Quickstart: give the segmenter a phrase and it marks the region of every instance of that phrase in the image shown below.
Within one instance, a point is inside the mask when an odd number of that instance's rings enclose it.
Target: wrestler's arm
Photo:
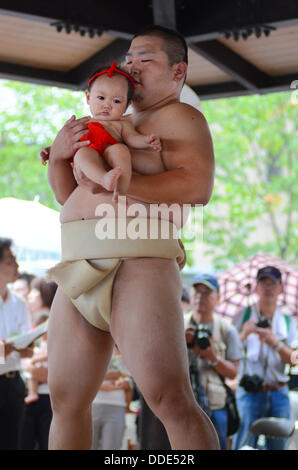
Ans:
[[[133,174],[130,187],[127,194],[145,202],[157,203],[202,204],[207,204],[212,193],[214,174],[214,157],[212,141],[208,125],[202,113],[189,105],[178,103],[165,109],[165,115],[160,117],[163,123],[160,127],[160,134],[163,144],[162,158],[168,171],[152,175],[145,175]]]
[[[80,142],[79,139],[86,134],[87,130],[86,124],[90,119],[87,117],[76,120],[74,115],[72,116],[58,133],[51,147],[49,158],[48,173],[48,177],[49,183],[55,195],[56,199],[62,206],[67,199],[76,187],[77,183],[74,177],[70,160],[79,148],[89,145],[89,141]]]
[[[132,124],[127,120],[121,121],[122,127],[122,138],[124,142],[129,147],[135,149],[149,149],[151,148],[159,152],[162,150],[160,139],[154,134],[144,135],[136,131]]]

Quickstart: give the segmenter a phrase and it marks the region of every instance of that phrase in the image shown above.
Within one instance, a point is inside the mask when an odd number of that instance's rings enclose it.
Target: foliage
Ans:
[[[203,108],[213,136],[216,160],[216,173],[214,191],[210,202],[204,209],[204,241],[213,258],[215,267],[223,268],[261,250],[266,251],[291,261],[296,260],[297,232],[294,219],[297,215],[297,176],[298,171],[297,106],[291,102],[291,93],[278,93],[262,96],[241,97],[203,102]],[[73,114],[81,117],[89,111],[85,106],[83,93],[19,82],[1,81],[7,92],[14,95],[14,106],[8,106],[0,112],[0,198],[8,196],[30,200],[38,196],[40,202],[52,208],[59,209],[47,180],[47,169],[40,164],[39,151],[50,144],[65,121]],[[265,238],[252,242],[252,237],[260,223],[268,223],[274,236],[271,241]],[[191,265],[195,258],[188,256]]]
[[[39,153],[42,148],[50,145],[59,130],[67,119],[74,113],[81,117],[83,113],[84,96],[82,92],[71,92],[66,90],[19,82],[1,81],[1,85],[5,87],[8,95],[12,97],[13,104],[0,111],[0,197],[14,197],[22,199],[31,200],[38,196],[39,202],[56,209],[60,208],[55,200],[47,179],[47,168],[41,165]],[[5,98],[1,103],[5,103]]]
[[[216,173],[214,190],[211,200],[204,210],[204,242],[209,245],[209,252],[214,253],[214,246],[217,254],[214,261],[216,268],[223,268],[260,251],[265,251],[293,262],[297,257],[297,224],[295,229],[295,216],[297,222],[297,188],[298,166],[297,155],[298,151],[297,126],[298,109],[292,101],[290,93],[277,93],[261,96],[241,97],[203,102],[203,110],[212,131],[216,160]],[[268,225],[273,236],[270,242],[264,233],[264,238],[251,244],[251,237],[260,223]]]

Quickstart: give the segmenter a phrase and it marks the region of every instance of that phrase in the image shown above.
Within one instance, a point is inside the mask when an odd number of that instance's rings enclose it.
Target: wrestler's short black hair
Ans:
[[[188,65],[188,49],[187,44],[184,38],[181,34],[174,30],[157,25],[148,25],[137,32],[132,39],[132,40],[140,36],[154,36],[163,39],[164,43],[162,50],[167,54],[170,66],[171,66],[180,62],[184,62]]]
[[[5,249],[10,249],[13,242],[12,240],[8,238],[4,238],[0,237],[0,263],[3,260],[4,252]]]
[[[124,80],[125,78],[128,84],[127,101],[128,104],[132,99],[134,91],[134,88],[129,78],[124,75],[120,74],[117,75],[123,76]],[[110,67],[110,65],[108,65],[108,66],[98,69],[91,74],[88,80],[88,81],[96,74],[109,69]],[[117,69],[124,72],[131,77],[132,81],[133,79],[133,77],[125,70],[119,66],[117,64]],[[93,80],[90,85],[91,86],[87,86],[87,90],[90,92],[91,89],[95,80]]]

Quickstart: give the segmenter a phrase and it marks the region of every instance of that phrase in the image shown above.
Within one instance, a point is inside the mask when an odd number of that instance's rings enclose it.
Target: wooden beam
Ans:
[[[177,18],[177,25],[179,30],[186,38],[188,43],[193,42],[198,42],[215,39],[223,35],[222,33],[227,30],[244,28],[256,24],[265,24],[276,27],[288,26],[298,23],[298,2],[294,0],[243,0],[239,1],[231,0],[226,0],[222,2],[215,0],[188,1],[179,12]]]
[[[97,0],[84,0],[82,4],[61,0],[52,0],[47,2],[38,0],[1,0],[0,13],[30,18],[39,21],[51,22],[55,20],[74,21],[83,24],[88,24],[94,28],[103,27],[105,31],[113,32],[116,37],[128,39],[140,29],[145,26],[154,22],[162,21],[164,25],[172,27],[184,35],[188,43],[193,42],[198,42],[215,39],[221,36],[223,31],[255,24],[266,24],[277,27],[298,24],[298,2],[294,0],[243,0],[239,1],[229,0],[222,2],[215,0],[194,0],[185,2],[172,0],[130,0],[126,2],[118,0],[109,0],[104,6]]]
[[[24,81],[47,86],[55,86],[64,88],[77,90],[78,86],[73,82],[69,81],[67,74],[63,72],[44,69],[5,62],[0,62],[0,77],[11,80],[15,80]]]
[[[254,93],[234,80],[230,82],[224,82],[216,84],[197,86],[190,87],[199,95],[200,99],[204,100],[226,98],[237,96],[250,95]],[[258,94],[266,94],[270,93],[287,91],[289,92],[294,90],[290,88],[291,83],[297,80],[298,74],[298,70],[296,74],[291,74],[271,77],[266,86],[258,90]]]
[[[130,43],[129,41],[122,39],[117,39],[110,44],[106,47],[98,52],[90,58],[73,69],[66,74],[66,79],[70,82],[75,82],[79,88],[85,88],[87,84],[88,78],[95,70],[110,65],[115,61],[119,64],[124,60],[126,52],[128,51]]]
[[[208,41],[191,44],[190,47],[197,53],[212,63],[245,87],[254,92],[256,92],[261,88],[265,86],[268,80],[268,75],[259,70],[259,69],[246,60],[218,41],[214,40],[212,41]]]
[[[153,0],[152,7],[153,5],[153,16],[154,24],[169,28],[175,30],[176,30],[176,4],[175,0]]]
[[[153,22],[152,10],[151,6],[152,0],[129,0],[126,2],[118,0],[109,0],[106,2],[101,2],[97,0],[85,0],[81,3],[68,0],[52,0],[48,1],[32,0],[1,0],[0,5],[0,13],[23,17],[34,20],[50,22],[59,21],[68,22],[71,24],[87,25],[93,28],[100,28],[106,31],[110,31],[119,32],[120,37],[126,34],[135,34],[138,29],[142,26]]]

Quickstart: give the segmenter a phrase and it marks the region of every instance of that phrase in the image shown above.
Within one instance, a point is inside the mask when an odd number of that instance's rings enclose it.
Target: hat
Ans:
[[[259,280],[266,277],[269,277],[275,280],[277,280],[281,282],[282,274],[281,276],[281,271],[277,268],[273,266],[267,266],[258,270],[257,276],[257,280]]]
[[[210,274],[207,274],[203,273],[205,274],[200,274],[194,278],[193,282],[192,280],[192,285],[202,284],[205,285],[212,290],[216,290],[219,291],[219,284],[215,276],[214,276]]]

